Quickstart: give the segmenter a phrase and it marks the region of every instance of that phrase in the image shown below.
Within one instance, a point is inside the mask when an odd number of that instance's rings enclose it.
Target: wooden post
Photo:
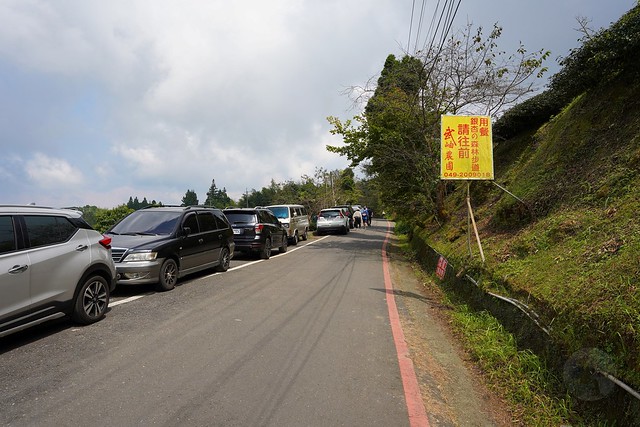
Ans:
[[[473,255],[471,240],[471,213],[469,209],[468,208],[467,217],[467,241],[469,252],[469,256],[472,257]],[[470,181],[467,181],[467,200],[471,199],[470,198]]]
[[[472,223],[480,253],[483,264],[485,262],[485,258],[482,247],[479,235],[475,221],[470,200],[470,184],[468,181],[468,186],[467,203],[469,215]]]

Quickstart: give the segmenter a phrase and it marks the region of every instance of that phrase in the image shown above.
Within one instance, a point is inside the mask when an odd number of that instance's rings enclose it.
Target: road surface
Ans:
[[[434,364],[417,363],[424,369],[413,375],[409,349],[402,347],[402,330],[390,307],[398,298],[403,317],[416,314],[412,304],[425,304],[414,298],[404,305],[401,294],[389,289],[391,276],[407,285],[409,276],[384,270],[382,251],[389,237],[387,221],[377,220],[372,228],[355,230],[347,235],[317,236],[263,262],[237,255],[227,273],[204,273],[182,279],[172,292],[154,293],[150,287],[120,287],[113,295],[111,308],[104,320],[83,328],[64,320],[49,323],[0,339],[0,425],[23,426],[127,426],[131,425],[242,426],[388,426],[429,425],[422,402],[426,402],[431,425],[457,425],[471,420],[469,425],[493,425],[485,419],[463,414],[483,412],[469,388],[453,389],[452,394],[470,394],[449,405],[446,400],[448,377],[424,371],[434,369]],[[430,336],[420,336],[411,325],[408,340],[447,340],[429,323]],[[416,380],[420,382],[424,396],[422,401]],[[425,348],[414,350],[423,357]],[[441,389],[440,396],[430,396]]]

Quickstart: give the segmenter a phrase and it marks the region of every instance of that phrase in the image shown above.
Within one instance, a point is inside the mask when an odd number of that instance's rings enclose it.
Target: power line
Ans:
[[[409,33],[407,47],[407,53],[409,52],[411,39],[411,35],[413,23],[413,17],[415,5],[415,0],[413,0],[412,3],[411,16],[409,29]]]
[[[458,11],[462,0],[458,0],[454,10],[454,0],[445,0],[438,21],[436,28],[433,32],[431,40],[427,50],[427,40],[425,40],[425,47],[426,55],[431,55],[433,52],[435,42],[438,35],[438,31],[440,31],[440,38],[437,50],[433,56],[431,67],[427,75],[427,79],[429,79],[438,58],[442,52],[443,48],[452,26]],[[440,2],[438,2],[438,6],[434,12],[434,21],[437,14]]]
[[[422,4],[420,14],[416,36],[414,48],[414,53],[418,52],[417,51],[418,43],[420,36],[422,25],[424,14],[426,2],[426,0],[422,0]]]

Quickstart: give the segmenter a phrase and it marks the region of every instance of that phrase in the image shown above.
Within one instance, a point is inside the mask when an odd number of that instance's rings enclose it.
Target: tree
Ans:
[[[215,183],[215,179],[213,179],[209,190],[207,193],[207,198],[205,201],[205,206],[213,206],[222,209],[229,206],[233,206],[233,201],[228,195],[225,188],[221,189],[223,190],[218,189]]]
[[[198,200],[197,195],[194,190],[187,190],[184,197],[182,199],[182,206],[194,206],[199,204]]]
[[[85,205],[85,206],[80,208],[83,217],[87,222],[90,225],[95,228],[96,218],[97,214],[103,209],[97,208],[99,207],[89,205]]]
[[[470,24],[466,29],[448,39],[440,49],[429,49],[415,57],[405,56],[399,60],[392,54],[387,57],[375,89],[368,99],[363,113],[344,123],[334,117],[327,118],[333,128],[331,132],[343,137],[344,146],[327,146],[328,150],[347,157],[351,162],[351,167],[361,166],[366,174],[374,180],[388,211],[395,211],[406,219],[435,215],[444,219],[443,197],[446,186],[439,178],[439,143],[440,119],[443,114],[472,114],[495,115],[533,90],[533,77],[541,77],[546,70],[542,65],[550,53],[541,51],[530,54],[521,46],[511,57],[497,50],[497,42],[502,30],[496,26],[486,38],[480,28],[474,33]]]
[[[569,55],[560,62],[562,69],[551,78],[551,89],[561,93],[569,101],[583,92],[597,86],[610,82],[626,70],[637,70],[637,66],[640,55],[640,4],[637,4],[616,22],[606,29],[593,33],[587,28],[584,19],[579,23],[584,34],[581,46],[570,51]]]
[[[100,209],[96,214],[96,220],[94,228],[100,232],[103,233],[119,221],[134,211],[134,210],[123,204],[112,209]]]

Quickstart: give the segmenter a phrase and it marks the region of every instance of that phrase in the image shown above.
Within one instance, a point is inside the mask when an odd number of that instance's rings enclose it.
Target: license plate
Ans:
[[[241,233],[241,231],[243,230],[234,228],[233,230],[233,234],[236,235],[242,234]]]

